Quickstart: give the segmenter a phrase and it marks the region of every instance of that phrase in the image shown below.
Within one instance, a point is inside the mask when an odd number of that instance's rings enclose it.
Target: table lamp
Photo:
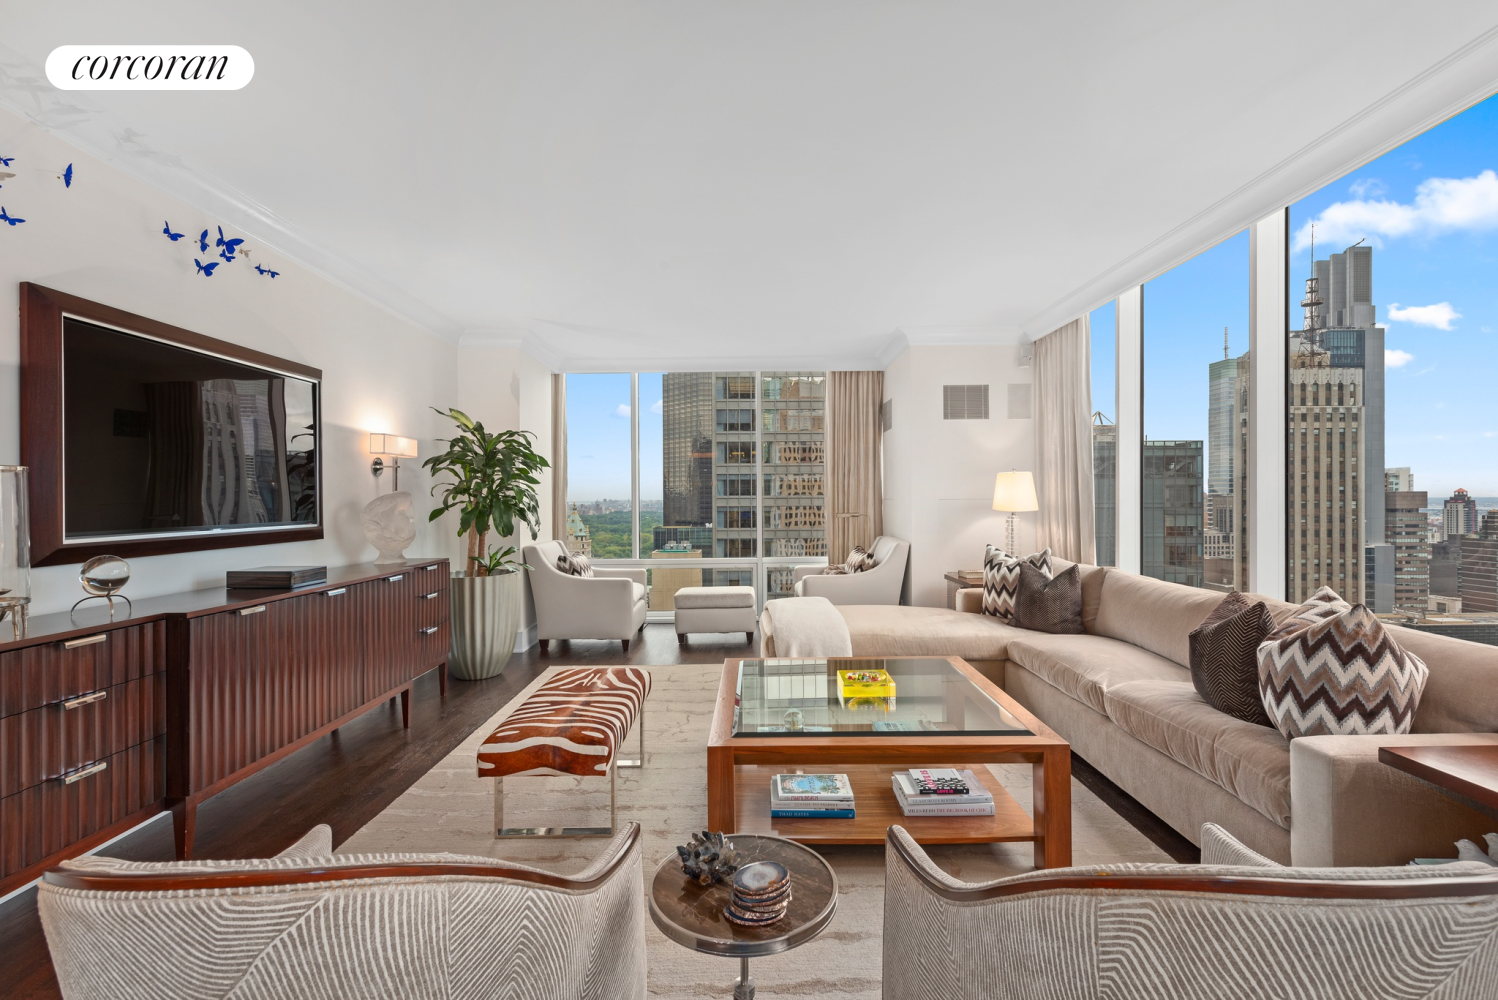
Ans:
[[[1015,513],[1039,510],[1032,473],[1027,471],[998,472],[996,478],[992,508],[997,511],[1008,512],[1006,553],[1015,556]]]
[[[399,458],[417,458],[417,443],[415,439],[391,434],[371,433],[369,447],[370,453],[375,456],[388,456],[391,460],[390,464],[393,471],[393,491],[398,491]],[[382,473],[386,464],[381,457],[375,457],[372,463],[373,474],[378,478]]]

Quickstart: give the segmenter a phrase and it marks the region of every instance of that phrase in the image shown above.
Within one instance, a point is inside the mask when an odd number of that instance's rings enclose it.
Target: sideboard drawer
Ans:
[[[164,797],[164,735],[0,799],[0,878],[33,865],[106,828],[158,803]]]
[[[165,623],[160,621],[85,633],[63,641],[44,643],[0,654],[0,718],[58,703],[165,670]]]
[[[165,731],[165,675],[155,674],[0,719],[0,798],[15,793],[162,735]]]

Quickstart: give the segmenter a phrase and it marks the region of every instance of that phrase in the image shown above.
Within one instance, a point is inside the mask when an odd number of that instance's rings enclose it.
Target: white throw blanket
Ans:
[[[830,601],[821,597],[796,597],[766,601],[761,617],[762,632],[768,638],[772,638],[775,657],[814,658],[852,655],[850,632],[842,615]]]

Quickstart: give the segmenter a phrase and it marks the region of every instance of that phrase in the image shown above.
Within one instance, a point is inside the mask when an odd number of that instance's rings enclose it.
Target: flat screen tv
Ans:
[[[320,371],[30,284],[22,287],[22,381],[23,463],[31,467],[32,549],[36,564],[77,561],[105,551],[125,556],[321,537],[320,442]]]

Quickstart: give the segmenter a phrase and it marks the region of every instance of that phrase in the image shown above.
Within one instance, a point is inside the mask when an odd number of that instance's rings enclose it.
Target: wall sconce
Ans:
[[[417,443],[416,439],[381,433],[370,433],[369,453],[376,456],[386,456],[390,458],[390,465],[393,471],[393,491],[398,490],[399,458],[417,458]],[[382,457],[374,457],[372,464],[372,472],[375,477],[381,476],[386,465]]]

